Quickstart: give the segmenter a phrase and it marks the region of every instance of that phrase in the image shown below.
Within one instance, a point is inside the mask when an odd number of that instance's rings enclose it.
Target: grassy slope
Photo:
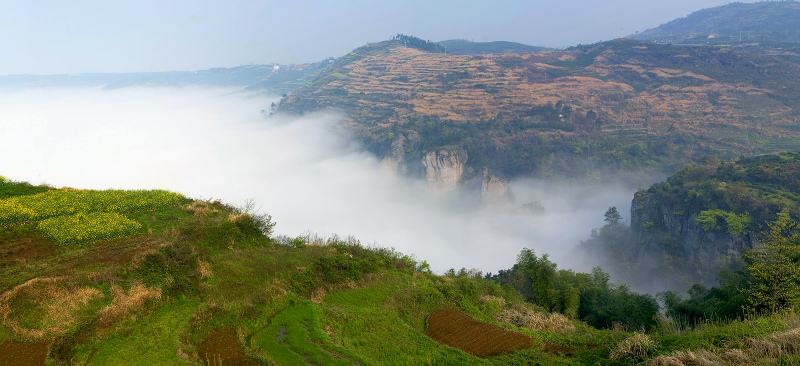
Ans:
[[[145,226],[136,236],[77,247],[58,247],[27,224],[0,229],[0,248],[17,245],[24,249],[0,257],[0,307],[6,309],[0,325],[0,354],[12,354],[19,343],[40,339],[49,344],[48,364],[118,365],[123,364],[227,364],[233,360],[201,356],[205,337],[221,327],[232,327],[235,338],[217,340],[235,348],[242,347],[252,364],[386,365],[415,364],[628,364],[634,359],[608,360],[609,351],[629,335],[620,331],[599,331],[573,320],[559,331],[519,328],[496,320],[503,310],[533,306],[522,302],[519,295],[480,278],[439,276],[420,271],[410,259],[390,250],[364,248],[351,239],[332,238],[323,243],[305,243],[307,239],[284,240],[282,245],[231,221],[229,208],[220,204],[187,201],[179,206],[127,215]],[[443,307],[455,307],[477,319],[518,331],[557,345],[560,352],[547,353],[542,342],[518,353],[483,359],[437,343],[424,336],[426,316]],[[649,355],[665,354],[675,350],[744,345],[743,339],[789,329],[794,323],[772,319],[759,319],[709,327],[690,332],[671,331],[666,326],[650,336],[661,346]],[[101,293],[87,302],[69,301],[71,295],[90,288]],[[52,285],[19,287],[30,279],[64,277]],[[43,330],[39,338],[11,328],[14,323],[28,330]],[[109,308],[118,309],[117,316],[109,315]],[[137,303],[135,293],[142,295]]]

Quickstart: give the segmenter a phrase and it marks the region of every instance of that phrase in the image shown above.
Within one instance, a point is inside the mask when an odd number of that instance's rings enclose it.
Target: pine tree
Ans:
[[[619,224],[622,219],[622,217],[616,207],[617,206],[613,206],[608,209],[604,215],[605,217],[604,221],[611,225],[615,225]]]

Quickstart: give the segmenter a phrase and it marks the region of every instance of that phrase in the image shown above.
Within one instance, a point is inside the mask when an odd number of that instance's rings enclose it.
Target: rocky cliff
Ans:
[[[418,133],[411,131],[405,135],[399,134],[392,140],[388,148],[382,155],[382,159],[380,165],[382,170],[388,174],[404,176],[421,176],[425,169],[421,162],[422,154],[421,147],[423,143],[422,138]]]
[[[441,149],[427,152],[422,159],[422,163],[425,168],[425,173],[426,179],[430,186],[439,191],[451,191],[456,188],[464,172],[464,167],[468,158],[466,150],[462,149],[455,149],[451,150]]]
[[[712,158],[704,164],[689,164],[662,182],[635,193],[631,206],[630,228],[607,218],[608,224],[592,233],[592,237],[582,244],[592,265],[600,265],[637,290],[653,293],[665,290],[686,290],[693,284],[714,285],[719,277],[719,269],[738,269],[743,263],[741,255],[758,243],[770,223],[776,220],[779,213],[787,213],[797,221],[800,217],[800,153],[782,153],[741,158],[734,162],[719,162]]]
[[[716,275],[719,270],[727,268],[736,263],[744,252],[754,244],[754,236],[747,233],[740,235],[731,235],[727,230],[717,229],[707,230],[696,220],[703,210],[686,210],[684,199],[672,200],[656,192],[641,191],[636,193],[631,206],[631,224],[624,250],[640,274],[650,273],[659,277],[688,284],[697,283],[712,285],[716,282]]]
[[[496,176],[490,175],[483,180],[481,187],[481,192],[482,202],[484,207],[493,210],[509,210],[513,208],[513,204],[510,190],[502,180]]]
[[[385,154],[380,165],[382,170],[387,173],[394,175],[405,175],[407,172],[407,168],[403,163],[403,159],[405,155],[405,137],[401,135],[392,141],[390,148]]]

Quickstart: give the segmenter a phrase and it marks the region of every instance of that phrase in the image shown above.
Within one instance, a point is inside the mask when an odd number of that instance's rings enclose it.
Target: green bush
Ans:
[[[138,271],[143,275],[146,286],[156,286],[161,287],[164,292],[168,294],[193,294],[197,292],[200,280],[200,275],[197,271],[198,252],[194,251],[189,243],[179,240],[161,249],[157,252],[146,256]]]

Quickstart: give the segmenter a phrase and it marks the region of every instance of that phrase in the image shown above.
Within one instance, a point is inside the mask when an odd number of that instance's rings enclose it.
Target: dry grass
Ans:
[[[375,283],[374,276],[367,275],[356,281],[351,279],[347,279],[343,282],[339,284],[320,287],[316,288],[312,291],[310,301],[316,304],[321,304],[328,293],[338,292],[352,290],[368,287]],[[286,290],[280,289],[285,293]],[[281,283],[277,279],[276,282]]]
[[[498,297],[490,295],[486,295],[481,298],[481,303],[485,303],[496,302],[497,304],[500,308],[505,307],[507,303],[505,299],[501,297]]]
[[[719,365],[724,362],[720,357],[708,351],[699,351],[695,352],[689,351],[678,351],[666,356],[660,356],[650,361],[648,365],[659,366],[678,366],[691,365],[702,366],[709,365],[707,366]]]
[[[70,288],[64,284],[66,277],[44,278],[37,277],[15,287],[4,294],[0,298],[0,313],[3,325],[9,328],[18,336],[31,340],[37,340],[64,332],[77,318],[77,312],[92,299],[103,297],[102,291],[92,288]],[[14,309],[11,303],[16,297],[25,295],[35,304],[42,307],[44,311],[39,322],[40,326],[36,329],[26,328],[20,325],[20,319],[14,316]]]
[[[215,213],[220,211],[215,207],[221,204],[218,200],[213,202],[209,200],[206,201],[202,200],[196,200],[186,207],[185,210],[195,216],[205,216],[211,213]]]
[[[648,354],[656,350],[657,348],[657,344],[645,334],[641,333],[635,333],[635,334],[619,343],[616,348],[611,351],[609,358],[613,360],[619,360],[624,358],[628,358],[636,360],[642,360],[646,358]]]
[[[98,323],[101,325],[107,325],[118,321],[127,316],[134,316],[136,312],[140,310],[148,299],[153,299],[160,300],[162,292],[160,288],[149,288],[138,282],[133,284],[127,293],[118,285],[114,285],[111,290],[113,298],[112,303],[102,309],[98,313]]]
[[[677,351],[654,358],[648,364],[654,366],[726,365],[733,366],[759,365],[777,363],[784,357],[800,353],[800,327],[789,331],[775,333],[763,339],[745,338],[742,343],[742,348],[720,349],[706,349],[693,351],[685,350]]]
[[[321,304],[324,298],[327,293],[322,287],[317,287],[317,288],[313,290],[310,301],[316,304]]]
[[[504,323],[512,324],[519,327],[529,329],[535,331],[548,331],[560,333],[569,333],[575,331],[575,327],[567,317],[562,314],[556,312],[550,313],[538,312],[523,306],[516,306],[509,309],[503,309],[499,316],[497,316],[497,320]]]
[[[249,215],[248,214],[243,212],[236,214],[232,213],[228,215],[228,220],[233,223],[237,223]]]
[[[269,292],[272,298],[276,299],[280,299],[284,297],[287,293],[286,287],[283,281],[274,278],[270,287]]]
[[[210,263],[202,261],[198,257],[197,262],[196,271],[197,271],[201,279],[205,279],[211,277],[213,274],[211,270],[211,266]]]

